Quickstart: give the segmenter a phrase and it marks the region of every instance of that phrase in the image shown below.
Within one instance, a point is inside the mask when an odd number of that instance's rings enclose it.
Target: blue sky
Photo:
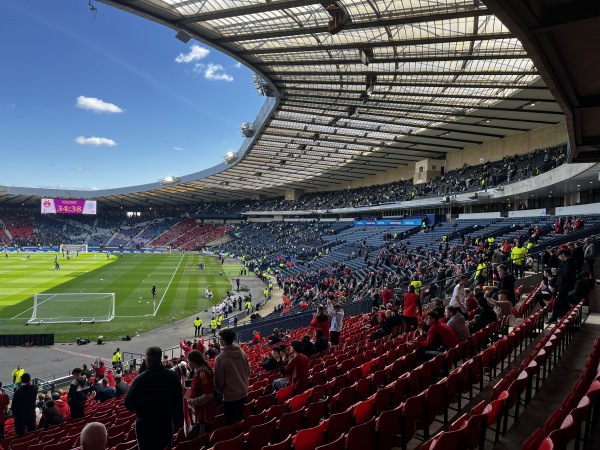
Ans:
[[[254,120],[264,101],[257,93],[252,82],[252,72],[229,57],[193,40],[185,44],[175,38],[173,30],[97,2],[97,13],[94,19],[86,0],[0,0],[0,184],[11,186],[93,188],[101,189],[149,183],[170,175],[181,176],[213,166],[221,162],[228,151],[236,151],[243,141],[239,129],[242,122]]]

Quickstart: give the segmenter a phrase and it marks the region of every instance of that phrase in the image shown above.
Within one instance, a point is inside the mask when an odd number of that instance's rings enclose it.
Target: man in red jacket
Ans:
[[[320,329],[323,331],[323,337],[329,341],[330,335],[330,319],[328,315],[324,311],[324,306],[318,306],[316,314],[313,315],[313,318],[310,324],[311,328]]]
[[[457,337],[451,328],[444,323],[440,322],[437,313],[432,311],[427,313],[425,319],[429,327],[426,340],[420,344],[424,349],[424,360],[427,360],[444,351],[456,346],[459,342]]]

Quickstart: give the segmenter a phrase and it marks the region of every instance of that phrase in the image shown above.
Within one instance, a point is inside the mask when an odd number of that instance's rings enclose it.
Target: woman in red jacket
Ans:
[[[188,362],[190,367],[195,370],[191,388],[186,392],[187,404],[191,406],[194,413],[194,422],[199,428],[199,434],[203,434],[206,430],[207,425],[213,422],[215,418],[216,407],[214,399],[214,393],[213,370],[199,350],[192,350],[188,355]]]

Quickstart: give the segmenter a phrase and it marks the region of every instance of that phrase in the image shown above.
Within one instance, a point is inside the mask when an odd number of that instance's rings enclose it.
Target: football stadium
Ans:
[[[250,70],[249,90],[261,100],[255,115],[219,137],[226,146],[242,133],[239,148],[218,155],[218,163],[199,166],[179,147],[175,157],[140,153],[140,167],[116,187],[76,188],[60,163],[55,187],[36,187],[35,175],[24,170],[21,185],[0,184],[0,450],[165,450],[268,450],[591,449],[600,446],[600,320],[597,258],[600,236],[600,7],[596,1],[496,0],[80,0],[72,4],[124,39],[118,44],[133,53],[139,30],[159,27],[164,45],[179,45],[177,63],[195,63],[189,73],[229,84],[231,67]],[[182,110],[155,108],[165,119],[163,130],[145,122],[134,133],[170,133],[173,127],[206,129],[206,161],[213,161],[219,145],[208,134],[213,122],[191,119]],[[132,183],[145,173],[142,158],[167,171],[173,158],[190,170]],[[164,92],[162,74],[144,73],[119,55],[108,59]],[[126,112],[97,98],[78,97],[76,107],[99,114]],[[76,37],[60,19],[28,11],[31,23]],[[10,131],[15,107],[10,93],[0,99],[0,130]],[[109,54],[91,27],[83,46],[92,53]],[[117,147],[112,139],[79,135],[76,144]],[[60,117],[60,105],[46,105],[41,97],[33,99],[46,114]],[[6,152],[25,160],[26,152],[0,137]],[[201,110],[229,127],[229,119],[208,104]],[[210,51],[234,61],[229,67],[206,60]],[[233,118],[243,107],[223,98]],[[149,49],[162,45],[148,30]]]

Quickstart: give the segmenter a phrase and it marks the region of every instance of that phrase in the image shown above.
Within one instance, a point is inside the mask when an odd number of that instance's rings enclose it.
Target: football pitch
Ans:
[[[29,260],[26,253],[11,253],[7,259],[4,254],[0,254],[0,329],[2,334],[54,333],[56,342],[73,342],[77,337],[94,339],[101,335],[109,340],[150,330],[205,310],[226,297],[227,290],[231,289],[231,283],[227,275],[239,272],[239,266],[223,266],[214,258],[193,254],[124,254],[122,258],[116,253],[107,258],[105,254],[82,253],[68,260],[58,253],[59,270],[54,270],[55,253],[32,253]],[[30,325],[25,324],[32,317],[33,295],[40,294],[114,293],[115,293],[115,317],[111,322],[95,323],[73,323]],[[213,300],[204,298],[204,290],[208,285],[214,294]],[[156,284],[156,298],[152,298],[151,287]],[[52,298],[43,306],[47,310],[52,307]],[[70,317],[77,317],[80,312],[70,311]],[[204,263],[204,270],[197,269],[200,262]],[[85,303],[78,303],[77,308],[85,308]]]

